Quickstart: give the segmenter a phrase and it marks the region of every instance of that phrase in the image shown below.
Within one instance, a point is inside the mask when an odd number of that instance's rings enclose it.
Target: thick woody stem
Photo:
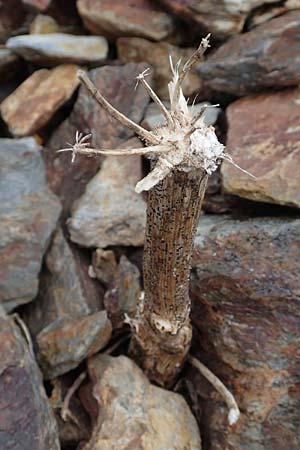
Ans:
[[[195,232],[200,213],[207,180],[207,175],[200,170],[187,172],[176,170],[149,191],[147,211],[147,223],[143,263],[145,296],[144,303],[144,311],[139,324],[133,332],[130,351],[143,367],[148,376],[157,383],[168,387],[173,383],[182,367],[190,347],[192,333],[189,318],[191,303],[189,297],[189,277]]]
[[[114,118],[124,125],[131,129],[143,139],[147,142],[154,145],[159,144],[159,139],[153,134],[132,121],[123,114],[114,108],[102,95],[98,90],[91,80],[89,79],[87,74],[82,70],[78,70],[77,74],[79,79],[85,86],[100,105]]]

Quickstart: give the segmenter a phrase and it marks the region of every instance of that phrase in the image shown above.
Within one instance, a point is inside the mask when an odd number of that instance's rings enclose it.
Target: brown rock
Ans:
[[[23,4],[31,6],[39,10],[39,11],[43,11],[47,9],[50,5],[52,1],[53,0],[22,0],[22,2]]]
[[[142,372],[129,358],[122,356],[116,358],[106,355],[98,355],[89,360],[88,365],[89,374],[94,384],[93,394],[99,404],[99,416],[90,442],[84,448],[88,449],[89,446],[103,450],[111,450],[115,449],[122,450],[128,449],[153,450],[181,450],[185,449],[196,450],[201,450],[201,442],[196,422],[183,398],[177,394],[151,385],[146,377]]]
[[[54,18],[50,16],[41,14],[37,14],[31,23],[30,26],[30,34],[42,34],[55,33],[59,32],[59,26]]]
[[[112,330],[111,322],[107,317],[106,311],[101,311],[94,314],[76,319],[59,319],[42,330],[36,337],[37,345],[37,356],[45,379],[52,379],[73,369],[79,365],[85,358],[93,355],[106,346],[110,339]]]
[[[42,380],[41,374],[33,356],[28,347],[21,332],[16,324],[4,314],[1,305],[0,309],[0,405],[0,421],[1,425],[0,442],[0,450],[60,450],[57,426],[46,395]]]
[[[56,154],[57,149],[66,148],[66,142],[74,142],[76,130],[86,134],[93,133],[93,145],[97,148],[115,148],[134,134],[128,129],[113,119],[101,108],[83,86],[79,91],[79,95],[70,117],[59,126],[52,136],[47,146],[49,150],[45,153],[48,169],[48,178],[53,191],[60,195],[67,215],[73,202],[83,193],[87,183],[99,169],[101,159],[89,158],[78,156],[72,165],[69,153]],[[140,85],[135,92],[134,87],[136,83],[136,76],[147,67],[143,64],[130,63],[123,66],[107,67],[95,69],[89,72],[89,76],[107,100],[132,120],[139,123],[149,100],[149,96]]]
[[[242,412],[239,422],[233,428],[228,428],[226,406],[205,381],[194,371],[190,371],[190,379],[202,400],[201,405],[204,424],[203,431],[207,447],[213,450],[228,449],[271,450],[298,450],[300,443],[298,428],[300,414],[299,369],[300,283],[298,271],[300,260],[299,254],[300,238],[300,219],[261,218],[245,220],[235,220],[225,217],[207,216],[201,218],[196,236],[191,287],[193,302],[192,320],[196,328],[194,348],[198,355],[228,386],[234,394]]]
[[[194,53],[195,49],[189,48],[183,49],[165,42],[154,43],[145,39],[133,37],[134,38],[121,38],[117,40],[118,55],[121,61],[126,62],[139,62],[144,61],[154,68],[153,79],[154,83],[153,86],[156,93],[164,100],[169,100],[168,84],[172,77],[172,73],[169,61],[170,54],[175,65],[177,61],[181,60],[181,64],[184,64],[190,56]],[[202,84],[200,77],[195,70],[188,74],[183,84],[183,89],[184,95],[188,97],[201,90]]]
[[[112,280],[114,276],[115,272],[117,268],[117,263],[113,250],[108,250],[98,249],[93,253],[92,260],[92,264],[90,272],[91,276],[96,278],[105,285],[108,285]]]
[[[0,108],[3,119],[9,127],[11,133],[15,136],[19,137],[33,135],[44,127],[54,115],[57,110],[69,99],[77,87],[79,83],[76,73],[79,66],[73,65],[63,65],[51,70],[43,69],[36,71],[28,78],[9,96],[2,102]]]
[[[223,184],[227,192],[253,200],[275,203],[285,205],[300,207],[299,181],[300,177],[300,157],[299,153],[300,137],[300,90],[296,88],[268,94],[262,94],[239,100],[231,104],[227,110],[229,126],[227,145],[228,152],[233,156],[234,161],[258,178],[254,179],[237,170],[227,163],[222,166]]]
[[[104,304],[109,317],[113,324],[114,328],[118,328],[122,326],[124,322],[125,313],[130,317],[134,316],[139,299],[141,295],[140,273],[137,267],[128,260],[126,256],[122,255],[118,267],[112,280],[104,297]]]
[[[84,193],[74,204],[71,217],[67,222],[71,240],[86,247],[106,247],[111,245],[138,246],[143,245],[146,220],[146,204],[142,197],[135,192],[135,185],[141,178],[141,157],[110,156],[105,159],[100,170],[88,184]]]
[[[174,24],[172,18],[151,1],[147,0],[136,0],[133,2],[130,0],[116,0],[112,2],[109,0],[77,0],[77,7],[86,28],[94,34],[100,34],[112,39],[122,36],[137,36],[147,38],[155,41],[159,41],[168,37],[174,30]]]
[[[81,253],[79,249],[67,241],[60,229],[58,229],[55,234],[48,252],[45,259],[45,263],[40,278],[40,286],[39,293],[36,299],[27,306],[22,313],[22,315],[33,336],[40,332],[41,330],[57,320],[69,318],[80,318],[98,311],[102,308],[103,289],[99,283],[88,276],[89,257]]]
[[[20,0],[4,0],[6,1],[1,1],[0,6],[0,42],[4,43],[12,33],[17,31],[22,25],[22,24],[25,19],[26,13],[25,9],[21,3],[20,5]]]
[[[37,295],[38,287],[38,277],[42,263],[42,259],[50,240],[51,235],[56,226],[60,211],[60,205],[58,199],[50,191],[45,180],[45,169],[40,148],[32,137],[17,140],[7,139],[0,139],[0,301],[6,309],[10,310],[22,304],[29,302]]]
[[[198,68],[200,75],[209,87],[216,90],[237,95],[243,95],[272,87],[281,87],[297,85],[300,81],[300,66],[299,45],[300,11],[292,11],[259,26],[247,33],[242,34],[232,39],[223,45]]]

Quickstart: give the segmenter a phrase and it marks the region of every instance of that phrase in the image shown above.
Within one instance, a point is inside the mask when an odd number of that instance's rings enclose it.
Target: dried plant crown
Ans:
[[[150,132],[133,122],[108,103],[81,69],[78,73],[78,77],[104,109],[113,117],[137,133],[145,143],[147,147],[134,149],[118,150],[100,150],[90,147],[89,140],[91,135],[84,136],[77,131],[75,144],[69,144],[70,148],[59,150],[59,152],[72,151],[72,163],[77,153],[89,155],[89,156],[102,154],[111,155],[147,155],[154,159],[154,163],[152,171],[136,185],[136,192],[148,191],[173,172],[174,168],[185,171],[196,169],[201,169],[208,174],[214,173],[221,161],[225,159],[247,174],[251,175],[236,165],[225,151],[225,147],[218,140],[213,126],[207,126],[204,120],[204,112],[209,107],[214,107],[219,105],[203,105],[195,116],[190,109],[182,91],[182,83],[187,73],[201,60],[204,53],[209,46],[209,35],[202,39],[200,46],[180,69],[180,61],[174,66],[170,56],[170,62],[173,78],[168,85],[170,100],[170,110],[169,112],[147,82],[146,79],[149,69],[137,76],[137,84],[141,82],[165,117],[167,124]]]

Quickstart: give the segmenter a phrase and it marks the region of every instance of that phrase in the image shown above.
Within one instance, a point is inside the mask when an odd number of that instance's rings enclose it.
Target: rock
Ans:
[[[47,15],[39,14],[37,14],[31,23],[30,26],[30,34],[41,34],[58,33],[59,31],[59,26],[55,19],[52,17]]]
[[[88,184],[85,192],[74,204],[71,218],[67,221],[71,240],[86,247],[99,247],[104,248],[111,245],[134,246],[139,246],[143,245],[146,220],[146,204],[142,197],[135,192],[135,186],[142,175],[140,157],[124,156],[110,156],[105,159],[100,170]]]
[[[85,26],[91,33],[103,35],[113,40],[121,36],[137,36],[156,41],[164,40],[174,32],[174,24],[172,18],[165,12],[152,2],[148,0],[136,0],[133,2],[129,0],[116,0],[112,2],[109,0],[77,0],[77,5],[80,16],[81,16]]]
[[[300,196],[298,179],[300,179],[300,158],[299,154],[300,136],[300,91],[297,87],[278,92],[260,94],[239,100],[231,104],[227,110],[229,127],[227,142],[227,149],[236,163],[253,174],[257,179],[249,177],[226,163],[222,168],[224,190],[230,193],[253,200],[275,203],[285,205],[300,207]]]
[[[111,282],[114,276],[115,272],[117,268],[117,262],[113,251],[109,250],[97,249],[93,254],[92,261],[92,265],[90,271],[90,276],[97,278],[98,280],[106,286]]]
[[[93,145],[97,148],[115,148],[127,139],[134,133],[109,116],[87,91],[84,87],[80,87],[78,98],[71,114],[58,128],[53,134],[47,145],[47,150],[45,154],[48,171],[48,177],[52,190],[60,196],[62,200],[66,217],[68,215],[73,202],[83,193],[87,183],[95,174],[98,170],[101,162],[100,158],[89,158],[82,156],[78,156],[72,165],[70,154],[66,153],[56,154],[57,149],[65,148],[67,142],[74,142],[76,130],[86,134],[93,133]],[[135,92],[134,87],[136,83],[136,76],[146,68],[145,64],[138,64],[130,63],[123,66],[108,66],[90,71],[89,76],[106,99],[132,120],[139,124],[149,100],[149,96],[140,85]]]
[[[195,327],[194,350],[199,358],[212,369],[232,391],[242,412],[240,420],[234,427],[228,428],[227,421],[228,409],[208,384],[194,371],[190,372],[190,379],[201,398],[202,417],[206,419],[203,435],[208,448],[215,450],[227,448],[254,450],[283,450],[288,446],[289,450],[298,450],[300,442],[298,427],[300,416],[300,403],[298,371],[299,363],[300,285],[299,272],[300,220],[289,218],[260,218],[244,220],[234,220],[228,217],[205,216],[200,219],[195,242],[195,251],[192,265],[194,269],[191,279],[191,293],[193,300],[192,320]]]
[[[122,255],[118,267],[112,280],[104,297],[104,304],[109,317],[113,324],[114,328],[122,327],[126,313],[130,317],[134,316],[139,299],[141,295],[140,273],[137,267],[128,260],[126,256]]]
[[[232,39],[223,45],[198,68],[201,77],[210,88],[240,96],[272,87],[283,87],[297,85],[300,81],[300,65],[299,44],[298,40],[300,23],[300,11],[292,11],[259,26],[247,33],[242,34]]]
[[[14,322],[4,314],[0,304],[0,353],[1,357],[0,364],[0,421],[1,425],[0,442],[0,450],[60,450],[57,426],[45,392],[40,371],[25,341],[22,333]]]
[[[17,32],[22,25],[25,19],[26,13],[25,9],[21,3],[20,5],[20,0],[4,0],[6,1],[1,1],[0,6],[0,43],[4,43],[9,38],[11,34]]]
[[[181,60],[181,64],[184,64],[190,56],[194,53],[195,49],[189,48],[180,48],[165,42],[154,43],[145,39],[133,37],[134,38],[119,38],[117,42],[118,54],[119,59],[124,62],[139,62],[143,61],[148,63],[154,70],[153,79],[154,83],[153,87],[156,93],[164,100],[169,100],[168,83],[173,77],[170,65],[170,54],[175,65],[177,61]],[[195,69],[188,74],[183,84],[183,91],[185,96],[191,96],[202,89],[202,82]]]
[[[106,346],[110,339],[112,330],[111,322],[107,317],[106,311],[101,311],[94,314],[76,319],[72,318],[68,319],[64,318],[52,323],[38,334],[36,338],[39,363],[45,379],[52,379],[69,371],[77,367],[85,358],[93,355]]]
[[[79,36],[61,33],[52,33],[50,34],[40,34],[22,35],[10,38],[6,43],[7,48],[20,55],[27,60],[38,65],[49,66],[68,63],[81,64],[100,64],[106,59],[108,51],[108,45],[106,39],[102,37],[88,36]]]
[[[142,122],[142,126],[149,130],[152,130],[156,128],[164,125],[165,121],[165,117],[160,111],[158,107],[155,103],[150,103],[146,111],[145,117]],[[204,122],[208,125],[213,125],[217,122],[218,116],[222,109],[215,107],[212,108],[207,108],[203,116]],[[210,106],[210,102],[203,102],[187,107],[191,113],[195,115],[200,111],[201,107],[205,104]],[[170,102],[163,102],[167,109],[170,109]]]
[[[40,11],[45,11],[50,5],[53,0],[22,0],[22,3],[26,5],[31,6],[39,10]]]
[[[22,304],[29,302],[36,296],[38,288],[38,276],[41,266],[43,256],[49,242],[51,234],[55,228],[60,212],[60,205],[58,199],[49,191],[45,178],[45,170],[40,148],[32,137],[18,140],[0,139],[0,262],[0,301],[6,309],[10,310]]]
[[[230,1],[226,0],[216,1],[205,0],[201,1],[189,0],[160,0],[161,3],[173,14],[181,19],[185,19],[190,25],[194,25],[196,30],[200,29],[204,33],[212,33],[213,38],[219,40],[223,40],[242,31],[246,23],[256,14],[260,7],[264,10],[274,8],[274,0],[240,0]],[[293,0],[282,1],[282,4],[293,2]],[[291,5],[286,8],[293,9],[298,6]]]
[[[10,79],[14,77],[15,76],[17,71],[22,67],[20,58],[9,50],[4,48],[0,49],[0,81],[1,83]]]
[[[185,449],[196,450],[201,450],[201,443],[197,425],[184,399],[178,394],[160,388],[150,384],[146,377],[133,361],[124,356],[114,357],[106,355],[97,355],[89,360],[88,365],[89,374],[94,384],[93,394],[99,404],[99,415],[90,441],[85,448],[91,447],[103,450],[123,450],[127,449],[154,450],[181,450]]]
[[[45,259],[44,266],[40,276],[40,286],[39,293],[36,299],[32,302],[23,310],[22,315],[26,323],[30,330],[32,336],[36,336],[41,330],[57,320],[69,318],[79,318],[96,312],[102,309],[103,288],[96,280],[92,280],[88,274],[89,258],[85,255],[76,247],[67,241],[63,234],[62,230],[58,229],[55,233],[50,247]]]
[[[44,69],[36,71],[28,78],[9,96],[2,102],[0,108],[3,119],[7,124],[12,134],[18,137],[33,135],[42,129],[53,117],[58,110],[73,94],[79,83],[77,76],[78,65],[62,65],[50,70]]]

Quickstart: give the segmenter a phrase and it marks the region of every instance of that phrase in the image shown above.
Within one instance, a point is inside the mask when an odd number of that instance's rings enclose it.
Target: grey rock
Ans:
[[[85,193],[75,202],[71,217],[68,221],[68,228],[70,232],[71,240],[86,247],[100,247],[104,248],[111,245],[138,246],[143,245],[146,220],[146,204],[142,197],[134,191],[135,185],[141,178],[141,157],[110,156],[105,159],[99,172],[88,184]]]
[[[141,370],[133,361],[123,355],[116,358],[106,355],[97,355],[89,360],[88,365],[89,374],[94,384],[93,393],[99,405],[99,414],[89,445],[94,448],[98,448],[102,450],[123,450],[127,449],[154,450],[181,450],[186,449],[201,450],[201,443],[197,423],[184,399],[178,394],[163,389],[151,384]]]
[[[38,275],[41,267],[42,259],[50,239],[51,234],[55,229],[61,209],[59,201],[55,195],[51,193],[47,185],[45,175],[45,169],[41,153],[41,148],[32,137],[17,140],[7,139],[0,139],[0,300],[6,309],[10,310],[21,304],[29,302],[36,296],[38,288]]]
[[[11,318],[6,317],[0,304],[0,421],[1,425],[0,442],[0,450],[60,450],[57,425],[46,395],[41,374],[33,355],[29,349],[21,331]]]
[[[105,285],[108,285],[111,280],[113,279],[115,272],[117,268],[117,263],[113,250],[108,250],[98,249],[93,253],[92,260],[92,266],[90,266],[90,276],[97,279]]]
[[[7,48],[20,55],[27,60],[36,64],[50,66],[60,64],[72,63],[79,64],[98,64],[102,62],[106,59],[108,51],[108,45],[106,39],[102,37],[88,36],[80,36],[61,33],[52,33],[50,34],[40,34],[22,35],[10,38],[6,44]]]
[[[42,330],[36,337],[37,347],[37,356],[45,378],[52,379],[69,371],[77,367],[85,358],[93,355],[103,348],[110,340],[112,329],[111,323],[107,316],[106,311],[101,311],[94,314],[80,318],[74,319],[59,319]]]

